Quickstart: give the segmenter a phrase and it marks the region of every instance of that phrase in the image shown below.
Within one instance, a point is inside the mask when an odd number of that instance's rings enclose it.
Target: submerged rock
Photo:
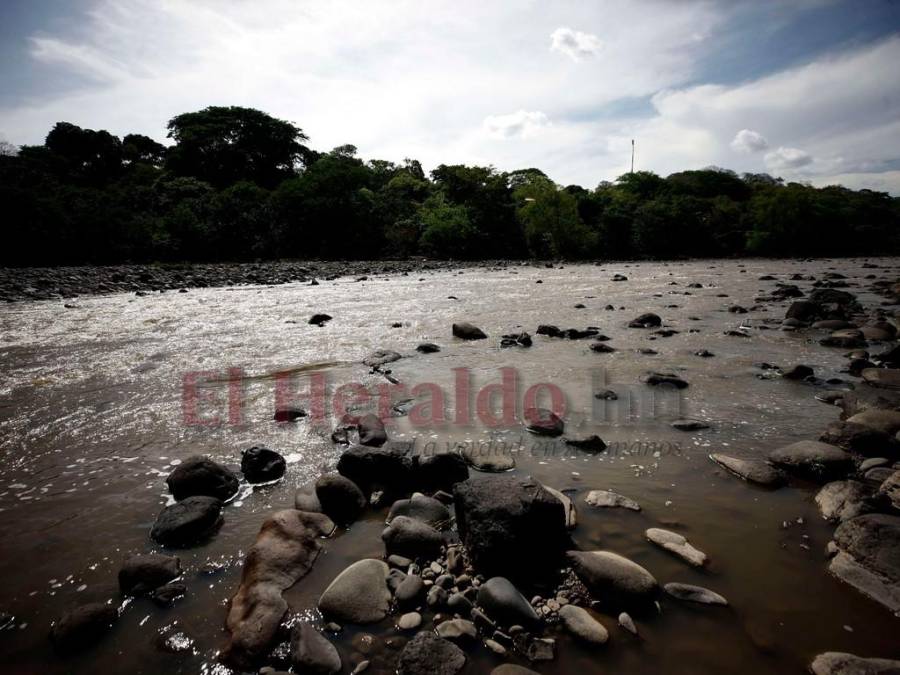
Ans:
[[[846,521],[836,528],[834,536],[839,551],[829,564],[829,571],[864,594],[882,604],[894,613],[900,612],[900,516],[885,514],[866,514]]]
[[[176,578],[182,574],[179,558],[155,553],[148,554],[136,554],[126,559],[118,574],[118,580],[120,589],[124,594],[136,596],[146,594]]]
[[[765,461],[743,459],[715,453],[708,455],[710,459],[724,468],[731,473],[747,481],[769,487],[778,487],[786,482],[785,474]]]
[[[639,379],[644,383],[651,386],[661,386],[659,385],[670,386],[680,390],[688,387],[689,383],[676,375],[669,373],[665,373],[649,372]]]
[[[363,624],[381,621],[389,611],[391,597],[386,581],[390,568],[381,560],[365,559],[352,564],[339,574],[325,590],[318,602],[318,608],[326,616],[340,622]]]
[[[394,502],[385,522],[389,524],[399,516],[405,516],[425,523],[437,529],[445,529],[450,523],[450,512],[444,504],[437,500],[419,493],[415,493],[408,499],[404,499]]]
[[[377,369],[384,365],[400,360],[402,357],[398,352],[391,350],[377,350],[362,360],[363,364],[372,368]]]
[[[667,594],[679,600],[705,604],[727,606],[728,602],[723,596],[708,589],[698,586],[674,582],[665,584],[664,589]]]
[[[173,547],[183,547],[191,545],[209,537],[219,528],[222,522],[221,510],[222,502],[214,497],[202,496],[191,496],[165,508],[158,516],[151,530],[151,538],[161,544]]]
[[[416,350],[417,352],[425,354],[436,353],[441,351],[439,346],[434,343],[424,342],[417,345]]]
[[[690,564],[696,567],[701,567],[707,563],[707,555],[694,547],[682,535],[666,530],[658,528],[651,528],[646,530],[645,535],[649,541],[678,556]]]
[[[628,607],[645,605],[652,602],[658,594],[658,584],[653,575],[640,565],[618,554],[608,551],[568,551],[567,556],[577,575],[595,597],[600,598],[605,603],[609,602],[614,606]]]
[[[309,572],[322,549],[321,537],[330,535],[334,529],[334,523],[324,515],[290,509],[277,512],[264,522],[254,543],[246,556],[238,590],[232,599],[226,619],[226,628],[231,635],[223,659],[238,668],[249,669],[272,648],[280,623],[289,606],[281,594]]]
[[[398,554],[412,558],[423,557],[429,559],[435,558],[439,555],[443,539],[438,531],[425,522],[401,515],[393,518],[388,526],[382,533],[382,539],[389,554]]]
[[[657,315],[653,313],[646,313],[641,315],[629,322],[628,327],[633,328],[652,328],[661,326],[662,322],[661,318]]]
[[[96,602],[82,605],[64,615],[54,623],[50,635],[51,640],[56,650],[62,653],[73,653],[86,649],[99,641],[111,628],[118,617],[117,607],[109,604]]]
[[[173,470],[166,480],[170,492],[177,501],[190,497],[199,496],[213,497],[226,502],[237,493],[239,484],[237,476],[227,468],[205,457],[195,456],[187,459]]]
[[[452,333],[454,337],[465,340],[475,340],[486,339],[487,335],[479,328],[468,322],[460,322],[452,324]]]
[[[871,501],[872,489],[864,484],[853,480],[844,480],[829,483],[822,487],[814,498],[823,516],[826,520],[842,522],[863,514],[871,512],[873,508]]]
[[[341,671],[342,665],[340,656],[333,644],[309,623],[302,622],[297,625],[292,634],[291,649],[291,661],[297,673],[308,673],[312,675],[335,675]]]
[[[594,453],[604,452],[608,446],[598,435],[591,435],[584,438],[573,438],[567,437],[563,439],[565,443],[585,452]],[[606,398],[605,400],[615,400]]]
[[[358,486],[351,480],[337,473],[332,473],[321,476],[317,481],[315,487],[316,496],[321,506],[323,512],[339,524],[346,525],[355,521],[366,508],[368,501]]]
[[[525,410],[524,417],[527,422],[526,429],[530,432],[538,435],[555,436],[562,435],[564,428],[564,424],[563,420],[550,410],[543,408],[530,408]]]
[[[585,497],[585,501],[588,505],[600,508],[615,508],[619,507],[640,512],[641,508],[638,503],[622,495],[612,491],[602,490],[593,490]]]

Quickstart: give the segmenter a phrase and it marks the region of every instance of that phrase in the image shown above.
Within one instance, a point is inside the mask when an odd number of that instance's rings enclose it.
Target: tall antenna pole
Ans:
[[[632,148],[631,169],[631,173],[635,172],[634,171],[634,161],[635,143],[633,138],[631,141]]]

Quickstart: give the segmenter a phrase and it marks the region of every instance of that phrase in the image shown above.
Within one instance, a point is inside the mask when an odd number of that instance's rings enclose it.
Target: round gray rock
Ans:
[[[388,614],[391,598],[386,581],[389,570],[388,566],[380,560],[365,559],[351,565],[338,575],[326,589],[319,600],[318,607],[323,614],[340,622],[365,624],[382,620]]]

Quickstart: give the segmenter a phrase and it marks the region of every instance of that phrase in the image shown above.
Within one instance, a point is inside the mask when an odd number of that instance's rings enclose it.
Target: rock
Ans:
[[[650,372],[640,378],[643,383],[652,386],[664,385],[673,387],[677,389],[683,389],[688,387],[689,383],[676,375],[669,373],[664,373]]]
[[[567,555],[577,575],[594,596],[614,605],[623,607],[642,606],[652,602],[658,594],[658,585],[656,579],[644,568],[623,556],[607,551],[569,551]]]
[[[391,350],[377,350],[362,360],[363,364],[377,370],[382,366],[399,360],[403,357],[395,351]]]
[[[883,457],[875,457],[864,460],[858,468],[861,473],[864,473],[870,469],[887,466],[892,463],[890,459]]]
[[[477,632],[474,624],[470,621],[463,619],[453,619],[440,623],[437,627],[437,633],[439,637],[460,644],[467,644],[474,643],[477,639]]]
[[[641,507],[638,503],[620,494],[611,491],[603,490],[594,490],[589,492],[584,501],[591,506],[601,508],[623,508],[635,511],[640,511]]]
[[[166,480],[170,492],[177,501],[190,497],[199,496],[213,497],[226,502],[237,493],[239,482],[237,476],[227,468],[202,456],[195,456],[187,459],[173,470]]]
[[[181,570],[179,558],[155,553],[133,555],[126,559],[118,574],[119,589],[126,595],[138,596],[148,593],[181,575]]]
[[[397,670],[397,675],[454,675],[461,671],[466,661],[465,653],[458,647],[451,642],[443,639],[431,632],[424,631],[419,633],[408,642],[400,653]]]
[[[822,487],[814,498],[823,516],[826,520],[841,522],[872,511],[873,507],[870,500],[873,493],[872,489],[862,483],[852,480],[843,480],[829,483]]]
[[[641,315],[629,322],[628,327],[633,328],[652,328],[661,326],[662,322],[661,318],[657,315],[653,313],[646,313]]]
[[[441,490],[452,490],[455,484],[465,480],[470,476],[465,459],[456,453],[439,453],[431,455],[421,455],[412,458],[412,485],[416,489],[428,492],[433,492]]]
[[[835,652],[827,652],[816,656],[810,667],[810,671],[815,675],[897,675],[900,671],[900,660],[876,658],[862,658],[849,653]]]
[[[409,456],[409,447],[389,447],[375,448],[358,445],[344,451],[338,461],[337,469],[340,474],[350,479],[368,495],[375,489],[384,489],[393,494],[407,494],[413,478],[413,463]]]
[[[301,622],[297,625],[292,634],[291,649],[291,661],[296,672],[313,675],[335,675],[341,671],[342,665],[340,656],[333,644],[310,624]]]
[[[819,340],[819,344],[826,347],[846,349],[854,349],[867,346],[867,342],[860,336],[841,334],[844,331],[839,331],[838,334],[833,334],[823,339]]]
[[[322,326],[334,317],[324,313],[317,313],[312,315],[308,321],[309,324],[313,325]]]
[[[574,529],[577,525],[577,515],[575,506],[571,499],[561,492],[544,484],[543,488],[557,498],[562,504],[564,508],[566,516],[566,526],[569,530]]]
[[[705,604],[728,606],[728,602],[724,597],[708,589],[698,586],[674,582],[665,584],[664,589],[667,594],[679,600]]]
[[[527,422],[526,430],[537,435],[556,436],[562,435],[564,428],[564,422],[553,412],[547,409],[541,408],[529,408],[524,411],[524,416]]]
[[[836,446],[816,441],[799,441],[772,451],[769,455],[769,459],[773,464],[804,477],[819,481],[824,481],[845,476],[853,469],[853,461],[850,455]]]
[[[452,334],[456,337],[465,340],[475,340],[486,339],[487,335],[479,328],[467,322],[461,322],[452,324]]]
[[[539,622],[539,618],[529,602],[515,587],[509,580],[503,577],[492,577],[480,586],[477,594],[476,603],[491,619],[505,626],[515,625],[532,626]]]
[[[649,541],[678,556],[690,564],[696,567],[701,567],[707,563],[707,555],[694,547],[682,535],[666,530],[658,528],[650,528],[645,531],[645,535]]]
[[[814,320],[819,314],[821,310],[818,304],[805,300],[795,301],[789,306],[785,316],[786,319],[795,319],[802,322],[808,322]]]
[[[315,491],[323,512],[339,524],[346,525],[355,521],[366,508],[368,501],[357,485],[349,479],[337,473],[332,473],[321,476],[316,482]]]
[[[364,446],[377,447],[381,447],[386,443],[388,439],[384,423],[379,417],[373,414],[367,414],[360,417],[356,425],[359,437],[359,443]]]
[[[590,644],[601,645],[607,643],[609,636],[607,629],[584,609],[571,604],[560,607],[559,616],[567,630],[578,638]]]
[[[62,653],[73,653],[84,649],[98,642],[110,629],[118,617],[117,608],[113,605],[96,602],[82,605],[62,616],[52,627],[50,637],[56,650]]]
[[[397,500],[392,506],[385,522],[390,524],[393,519],[399,516],[405,516],[425,523],[437,529],[445,529],[449,524],[451,518],[449,511],[446,506],[437,500],[419,493],[414,493],[410,499]]]
[[[895,470],[881,485],[878,491],[878,497],[888,504],[895,510],[900,511],[900,470]]]
[[[381,535],[388,553],[395,553],[413,558],[421,557],[432,559],[439,555],[443,539],[439,531],[424,522],[403,515],[394,517]]]
[[[840,552],[830,562],[829,571],[864,594],[882,604],[894,613],[900,612],[900,516],[885,514],[866,514],[846,521],[840,524],[833,535]]]
[[[503,657],[507,655],[508,651],[505,647],[498,642],[492,639],[486,639],[484,642],[485,647],[487,647],[490,651],[499,656]],[[530,673],[534,671],[527,671],[527,669],[521,669]],[[495,669],[492,673],[497,671],[499,669]]]
[[[422,622],[422,616],[417,612],[410,612],[400,616],[397,622],[397,628],[401,630],[412,630],[419,627]]]
[[[248,669],[271,649],[281,621],[289,607],[281,594],[309,572],[322,549],[321,538],[330,535],[334,529],[334,523],[323,514],[304,512],[291,509],[276,512],[264,522],[256,539],[245,559],[239,588],[231,601],[225,624],[230,636],[225,655],[226,662],[238,668]]]
[[[814,377],[814,370],[809,366],[798,364],[783,372],[781,376],[785,379],[794,380],[803,380],[809,377]]]
[[[491,444],[486,445],[479,443],[463,443],[458,446],[458,452],[468,465],[479,471],[491,473],[500,473],[511,470],[516,466],[515,458],[509,448],[495,447]]]
[[[868,409],[853,415],[847,419],[847,423],[863,425],[882,432],[886,434],[893,435],[900,431],[900,411],[884,409]]]
[[[486,575],[507,574],[511,572],[521,576],[536,575],[554,567],[559,561],[569,539],[566,528],[566,514],[562,503],[534,480],[508,475],[486,475],[476,480],[471,478],[456,485],[454,489],[455,513],[460,537],[476,570]],[[528,560],[529,565],[523,565],[522,560]]]
[[[593,351],[599,353],[611,353],[617,350],[604,342],[596,342],[591,344],[589,348]]]
[[[299,490],[295,493],[294,508],[301,511],[306,511],[314,513],[322,513],[322,507],[314,490],[307,487]]]
[[[516,334],[507,334],[502,336],[500,347],[513,347],[518,346],[526,348],[532,346],[532,339],[529,333],[525,332],[521,332]]]
[[[565,443],[585,452],[594,453],[604,452],[608,446],[598,435],[591,435],[584,438],[571,438],[567,437],[563,439]],[[604,400],[616,400],[608,398]],[[608,392],[613,394],[617,398],[613,392]]]
[[[165,508],[157,517],[150,534],[153,540],[166,546],[183,547],[191,545],[209,537],[219,528],[222,522],[221,510],[222,502],[214,497],[202,496],[191,496]]]
[[[418,575],[410,574],[403,580],[397,588],[394,595],[395,600],[400,609],[410,609],[419,605],[425,593],[425,585],[423,580]]]
[[[618,624],[626,630],[634,635],[638,634],[637,628],[633,620],[627,612],[621,612],[618,617]]]
[[[697,420],[683,419],[672,421],[671,426],[678,430],[687,432],[708,429],[709,425],[704,422]]]
[[[429,589],[426,596],[426,604],[435,611],[445,606],[449,598],[448,592],[443,588],[434,584]]]
[[[900,369],[890,368],[869,368],[862,371],[861,376],[866,383],[873,387],[896,390],[900,388]]]
[[[168,583],[153,590],[149,595],[150,599],[156,604],[161,607],[169,607],[173,605],[177,599],[185,596],[187,592],[187,586],[181,583]]]
[[[847,420],[832,422],[818,440],[840,447],[845,450],[865,455],[874,454],[888,450],[896,445],[893,435],[876,428]]]
[[[848,292],[838,290],[830,288],[819,288],[812,291],[808,297],[809,301],[819,305],[824,305],[833,304],[842,306],[855,304],[856,300],[855,296]]]
[[[437,344],[426,342],[418,344],[415,350],[421,353],[426,354],[440,352],[440,348]]]
[[[386,583],[389,567],[381,560],[365,559],[352,564],[339,574],[326,589],[318,601],[318,608],[323,614],[338,621],[360,624],[372,623],[382,620],[388,613],[391,597]]]
[[[292,407],[277,408],[273,417],[274,421],[281,423],[287,423],[297,421],[297,420],[307,416],[306,411],[300,408]]]
[[[248,483],[262,483],[277,480],[285,474],[286,464],[284,457],[277,452],[261,446],[254,446],[242,452],[241,465],[241,470]]]
[[[785,474],[768,463],[760,460],[749,460],[732,457],[721,454],[716,453],[708,455],[710,459],[738,477],[751,482],[769,487],[776,487],[782,485],[786,480]]]
[[[528,660],[533,662],[538,661],[552,661],[555,657],[555,640],[548,638],[537,638],[523,632],[517,633],[514,637],[514,642],[517,650],[525,655]]]
[[[888,467],[876,467],[865,472],[864,477],[866,481],[880,486],[882,484],[893,474],[893,469]]]
[[[464,618],[470,616],[473,606],[470,600],[462,593],[455,593],[450,595],[447,601],[447,608],[452,612],[459,615]]]

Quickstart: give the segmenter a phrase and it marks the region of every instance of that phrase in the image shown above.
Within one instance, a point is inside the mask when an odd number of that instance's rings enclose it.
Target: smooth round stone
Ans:
[[[666,593],[675,598],[683,601],[687,601],[704,604],[727,606],[728,602],[724,597],[708,589],[698,586],[687,584],[673,582],[665,585],[664,589]]]
[[[604,602],[608,600],[614,604],[635,605],[643,605],[652,602],[658,592],[658,583],[651,573],[640,565],[618,554],[608,551],[569,551],[566,555],[572,564],[577,575],[595,596],[604,598]]]
[[[559,609],[559,616],[567,630],[580,639],[590,644],[601,645],[607,643],[609,636],[607,629],[598,621],[591,616],[585,609],[569,604]]]
[[[386,581],[389,571],[388,565],[379,560],[365,559],[351,565],[338,575],[326,589],[319,600],[318,607],[323,614],[342,622],[363,624],[381,621],[389,611],[391,597]]]
[[[422,616],[417,612],[410,612],[400,616],[397,622],[397,627],[402,630],[411,630],[416,628],[422,624]]]
[[[509,580],[503,577],[493,577],[485,582],[479,589],[476,602],[491,618],[505,625],[519,624],[530,625],[537,623],[538,617],[528,600],[521,594]]]
[[[678,556],[690,564],[697,567],[701,567],[707,562],[707,558],[706,554],[692,546],[683,535],[659,528],[649,528],[645,533],[648,540],[668,551]]]

